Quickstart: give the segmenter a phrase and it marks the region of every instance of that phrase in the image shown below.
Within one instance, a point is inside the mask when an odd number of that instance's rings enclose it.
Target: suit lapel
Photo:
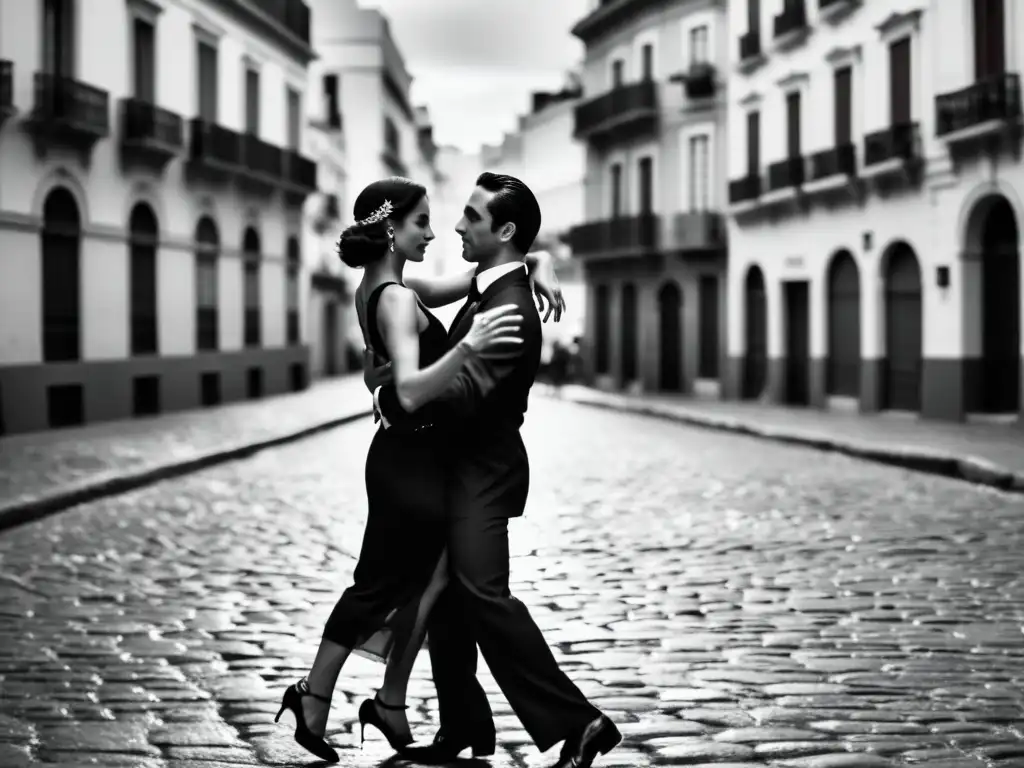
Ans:
[[[494,295],[505,288],[517,283],[529,286],[529,276],[524,268],[517,268],[511,272],[498,278],[482,292],[480,300],[475,302],[466,302],[453,321],[449,335],[449,345],[453,346],[468,333],[472,320],[479,306],[490,299]]]

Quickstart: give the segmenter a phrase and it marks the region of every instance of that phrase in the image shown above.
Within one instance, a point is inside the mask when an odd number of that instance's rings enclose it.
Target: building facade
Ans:
[[[556,92],[535,92],[532,96],[531,112],[519,117],[516,130],[505,135],[500,145],[483,147],[481,155],[482,169],[510,174],[523,180],[536,195],[542,212],[542,225],[534,246],[535,250],[546,250],[552,253],[567,309],[559,323],[549,322],[543,325],[544,343],[541,360],[549,360],[556,342],[568,347],[584,333],[586,303],[582,267],[579,261],[573,258],[570,244],[572,229],[584,222],[584,181],[586,170],[586,147],[575,139],[575,112],[582,94],[576,73],[570,73],[563,88]]]
[[[304,199],[316,186],[316,165],[303,154],[303,103],[310,50],[308,7],[299,0],[173,3],[156,0],[0,0],[0,253],[0,408],[3,430],[13,433],[167,411],[304,388],[308,355],[302,334],[301,210]]]
[[[573,253],[582,260],[587,287],[586,332],[582,351],[587,376],[601,386],[717,395],[725,356],[726,280],[727,243],[723,214],[726,185],[725,73],[727,30],[725,4],[716,0],[638,0],[617,3],[597,2],[572,31],[587,46],[583,72],[584,98],[575,110],[575,134],[588,148],[583,223],[571,233]]]
[[[330,96],[330,79],[325,78],[318,61],[310,65],[308,137],[311,156],[318,164],[318,191],[307,199],[305,210],[305,256],[310,278],[306,318],[310,355],[310,374],[315,378],[335,376],[361,366],[361,359],[355,355],[349,340],[358,332],[358,322],[352,305],[352,270],[348,270],[337,255],[337,243],[346,211],[352,205],[344,196],[347,191],[347,157],[344,127],[339,106]]]
[[[957,421],[979,413],[1017,419],[1022,410],[1022,281],[1018,240],[1024,172],[1021,162],[1019,70],[1024,59],[1024,14],[1012,0],[941,0],[871,3],[858,0],[744,0],[730,5],[730,255],[729,390],[733,396],[807,405],[906,412]]]

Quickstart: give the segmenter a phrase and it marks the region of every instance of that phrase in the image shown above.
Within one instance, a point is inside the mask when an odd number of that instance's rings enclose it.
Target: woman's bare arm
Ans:
[[[392,363],[392,370],[397,398],[403,409],[410,413],[415,411],[442,393],[457,376],[466,360],[472,353],[469,345],[461,342],[430,366],[419,369],[419,325],[417,301],[413,292],[400,286],[390,286],[382,292],[378,306],[378,323]]]
[[[419,297],[423,304],[430,308],[443,307],[466,297],[470,290],[474,273],[472,269],[465,272],[435,277],[409,277],[405,279],[406,286],[414,291]]]

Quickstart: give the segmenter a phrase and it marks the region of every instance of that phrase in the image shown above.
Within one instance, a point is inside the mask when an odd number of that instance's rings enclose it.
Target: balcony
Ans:
[[[803,43],[811,32],[807,19],[805,0],[786,0],[783,11],[774,17],[773,27],[775,48],[779,50],[789,50]]]
[[[801,156],[792,157],[770,164],[767,169],[768,191],[771,192],[793,188],[801,186],[805,179],[805,159]]]
[[[141,165],[161,172],[170,160],[184,151],[184,123],[182,118],[176,114],[139,99],[127,98],[121,100],[121,161],[127,165]]]
[[[87,161],[96,142],[110,134],[109,97],[107,92],[68,77],[39,72],[34,75],[34,106],[23,127],[33,136],[37,154],[43,155],[48,148],[55,146],[67,147],[79,152],[83,161]]]
[[[825,23],[836,24],[842,21],[847,17],[861,5],[862,0],[819,0],[819,10],[818,15],[820,20]]]
[[[897,124],[865,136],[863,177],[877,179],[896,175],[905,175],[918,169],[921,161],[919,127],[916,122]]]
[[[1022,112],[1019,76],[1015,73],[1006,73],[977,82],[964,89],[936,96],[936,135],[950,145],[970,143],[982,138],[999,134],[1008,128],[1019,124]]]
[[[658,111],[657,84],[652,80],[645,80],[636,83],[620,86],[578,105],[575,110],[575,137],[597,144],[620,141],[627,138],[652,133],[657,127]]]
[[[317,190],[317,163],[293,150],[285,150],[284,155],[283,178],[286,201],[291,205],[299,205],[312,193]]]
[[[683,83],[685,94],[688,100],[701,100],[713,97],[717,89],[717,85],[715,77],[716,73],[714,66],[707,62],[697,62],[690,65],[689,69],[685,72],[672,76],[670,80]]]
[[[282,183],[284,175],[283,153],[280,148],[262,140],[251,134],[244,134],[240,136],[241,156],[241,168],[237,178],[241,187],[256,194],[270,194]]]
[[[648,213],[630,216],[620,216],[605,220],[589,222],[575,227],[571,230],[570,239],[575,256],[618,256],[650,252],[657,248],[660,218],[657,214]]]
[[[188,165],[190,173],[207,178],[219,180],[234,176],[241,171],[242,154],[241,137],[238,133],[211,122],[195,117],[191,122],[191,141],[189,161]]]
[[[381,154],[381,160],[385,167],[387,172],[399,176],[408,176],[408,170],[407,166],[401,158],[399,148],[386,145]]]
[[[810,195],[846,190],[856,190],[857,168],[856,148],[854,144],[848,143],[813,153],[809,158],[809,178],[803,186],[803,193]]]
[[[722,215],[717,212],[705,211],[677,213],[674,217],[671,229],[671,238],[665,249],[685,252],[698,251],[713,251],[724,250],[726,243],[726,227]]]
[[[751,208],[756,204],[762,193],[762,180],[759,174],[751,173],[746,176],[729,182],[729,201],[734,211]]]
[[[16,109],[13,101],[13,63],[6,60],[0,60],[0,128],[5,123],[8,118],[16,113]]]
[[[764,63],[766,60],[761,41],[760,31],[756,30],[751,30],[742,35],[739,39],[739,70],[744,73],[749,73]]]

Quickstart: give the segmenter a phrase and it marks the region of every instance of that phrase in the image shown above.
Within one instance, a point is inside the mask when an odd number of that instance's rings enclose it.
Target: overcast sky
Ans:
[[[497,143],[504,132],[515,128],[517,115],[528,110],[532,90],[557,90],[563,84],[565,72],[582,58],[583,46],[568,30],[586,13],[587,0],[359,0],[361,6],[381,9],[386,15],[413,79],[413,102],[429,106],[433,121],[435,140],[442,144],[453,144],[467,151],[476,151],[482,143]]]

